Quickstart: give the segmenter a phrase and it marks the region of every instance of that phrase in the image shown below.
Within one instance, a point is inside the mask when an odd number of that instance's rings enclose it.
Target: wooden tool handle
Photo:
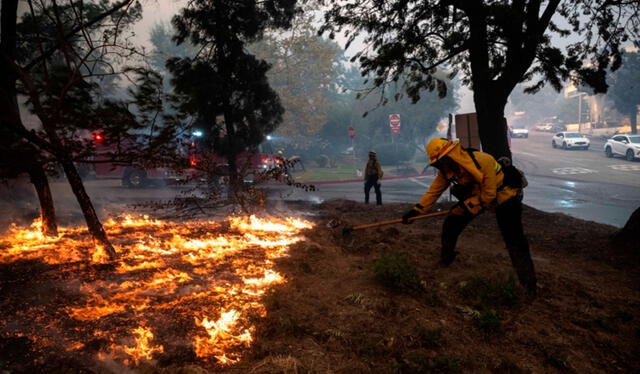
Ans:
[[[402,223],[402,218],[396,219],[378,222],[376,223],[362,225],[354,226],[350,229],[354,230],[358,230],[382,226],[399,223]],[[449,211],[442,211],[438,212],[428,214],[416,216],[409,219],[409,222],[411,222],[422,219],[438,216],[445,215],[449,213]]]

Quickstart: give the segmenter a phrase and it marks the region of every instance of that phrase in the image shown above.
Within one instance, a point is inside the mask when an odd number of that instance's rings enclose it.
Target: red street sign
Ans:
[[[389,123],[391,130],[392,134],[399,134],[400,132],[401,121],[400,116],[399,114],[390,114],[389,117]]]
[[[348,129],[348,135],[350,139],[354,139],[355,137],[355,129],[353,127],[349,126]]]

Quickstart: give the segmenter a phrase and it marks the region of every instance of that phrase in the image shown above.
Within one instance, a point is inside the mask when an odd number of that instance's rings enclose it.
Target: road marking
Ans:
[[[618,164],[616,165],[609,165],[609,167],[615,170],[624,171],[640,171],[640,164]]]
[[[424,187],[430,187],[430,185],[417,180],[416,178],[409,178],[409,180],[415,183]]]
[[[562,168],[555,168],[551,170],[553,173],[562,175],[581,174],[598,173],[596,172],[598,171],[579,167],[564,167]]]

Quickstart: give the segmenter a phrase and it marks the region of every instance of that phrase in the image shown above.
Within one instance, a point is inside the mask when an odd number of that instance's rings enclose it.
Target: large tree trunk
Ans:
[[[508,141],[508,126],[504,114],[504,109],[506,105],[506,97],[503,101],[495,97],[489,97],[485,90],[480,89],[474,92],[474,100],[478,117],[479,133],[483,151],[489,153],[497,159],[504,156],[511,158],[511,153]]]
[[[633,243],[637,243],[637,235],[640,230],[640,207],[638,207],[630,216],[624,227],[617,232],[614,236],[614,240],[622,241],[626,241],[630,247]],[[638,248],[637,244],[635,248]]]
[[[16,76],[14,70],[10,67],[5,59],[10,60],[15,59],[16,41],[16,29],[18,0],[2,0],[1,6],[0,55],[1,87],[4,92],[3,106],[10,106],[2,109],[6,115],[11,111],[16,113],[14,124],[8,115],[0,118],[0,126],[8,128],[12,126],[24,128],[24,125],[20,122],[16,92]],[[34,158],[29,164],[27,171],[39,198],[43,234],[50,236],[57,236],[57,225],[54,204],[48,180],[41,161],[37,157],[38,150],[34,147],[27,147],[33,152],[27,156]],[[17,143],[21,140],[16,136],[8,141]]]
[[[487,47],[488,34],[486,21],[487,11],[484,6],[476,2],[469,2],[467,12],[469,17],[471,30],[469,43],[470,45],[469,52],[472,75],[472,87],[474,94],[474,101],[478,118],[479,134],[483,150],[498,159],[503,156],[512,157],[508,143],[506,121],[504,117],[504,110],[510,90],[498,85],[492,78],[489,67],[489,57]]]
[[[238,173],[237,156],[239,152],[236,148],[236,138],[234,111],[232,107],[231,100],[233,89],[229,82],[232,80],[233,70],[232,64],[235,64],[235,53],[227,47],[223,36],[228,32],[223,27],[219,20],[223,19],[222,11],[220,7],[216,5],[216,17],[218,21],[216,22],[217,32],[221,37],[216,40],[217,46],[217,68],[219,73],[222,78],[221,89],[224,96],[222,106],[223,117],[225,122],[226,138],[226,155],[229,167],[229,183],[227,193],[227,197],[229,201],[233,202],[237,200],[237,194],[240,187],[240,179]]]
[[[45,235],[52,236],[56,236],[58,235],[55,211],[53,200],[47,176],[42,165],[38,160],[34,160],[29,170],[30,179],[34,186],[38,196],[40,204],[40,209],[42,224],[42,230]]]
[[[637,109],[637,105],[635,109],[630,114],[630,118],[631,132],[632,134],[636,134],[638,133],[637,128],[637,113],[638,115]]]
[[[2,143],[6,146],[9,153],[19,164],[20,172],[27,172],[39,198],[43,234],[50,236],[57,236],[57,223],[53,201],[48,179],[45,172],[42,161],[39,158],[40,150],[33,146],[26,144],[22,144],[23,140],[14,133],[18,129],[26,130],[19,117],[17,104],[15,95],[9,98],[6,94],[6,91],[0,88],[0,108],[2,108],[3,114],[0,118],[0,126],[9,129],[8,135],[4,138]]]
[[[14,69],[6,63],[6,59],[13,60],[15,55],[16,41],[17,0],[2,0],[1,29],[1,36],[0,51],[3,55],[0,61],[2,89],[6,92],[8,101],[14,100],[16,108],[4,108],[13,111],[17,108],[17,101],[15,101],[15,86],[16,78]],[[89,232],[97,245],[103,249],[112,261],[116,257],[116,253],[107,236],[99,220],[76,168],[72,161],[65,155],[55,154],[62,165],[72,190],[78,201],[83,212]],[[51,201],[47,177],[35,171],[36,175],[31,177],[42,201]],[[53,127],[47,125],[47,120],[40,115],[43,126],[48,135],[53,146],[59,150],[63,150],[62,143],[57,136]],[[54,213],[52,204],[51,207],[43,206],[43,212]],[[124,2],[116,6],[116,10],[127,4]],[[16,110],[15,117],[19,117]],[[48,216],[49,220],[55,216]],[[55,219],[49,222],[55,223]],[[104,14],[109,14],[115,10]],[[14,122],[19,121],[17,118]]]
[[[112,261],[117,257],[115,250],[109,240],[91,202],[90,198],[87,193],[77,169],[71,160],[67,159],[60,160],[68,180],[68,181],[84,215],[88,230],[90,234],[93,238],[95,243],[105,251]]]
[[[489,153],[495,158],[507,157],[511,159],[511,153],[508,138],[508,125],[504,113],[508,97],[519,79],[509,79],[505,76],[493,80],[489,67],[489,57],[487,49],[487,41],[486,8],[479,6],[473,10],[479,14],[473,16],[469,14],[471,31],[470,36],[470,58],[472,74],[472,87],[474,94],[474,102],[478,119],[479,134],[483,151]]]

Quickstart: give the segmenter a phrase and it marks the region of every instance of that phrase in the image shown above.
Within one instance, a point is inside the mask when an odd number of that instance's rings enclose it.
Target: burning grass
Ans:
[[[101,250],[93,245],[84,228],[61,228],[59,237],[51,238],[41,235],[38,221],[29,228],[13,226],[7,235],[0,237],[0,263],[5,279],[0,279],[3,312],[0,318],[0,333],[3,339],[14,339],[14,343],[28,346],[32,357],[15,357],[14,368],[27,370],[29,362],[57,358],[119,367],[118,371],[152,360],[170,360],[180,356],[180,361],[214,365],[224,365],[237,362],[253,341],[254,321],[267,315],[261,298],[269,287],[287,281],[274,268],[274,260],[287,256],[288,246],[304,239],[300,232],[313,226],[305,220],[249,217],[233,217],[224,223],[209,221],[171,222],[142,217],[122,216],[106,222],[105,227],[119,255],[118,261],[107,262]]]

